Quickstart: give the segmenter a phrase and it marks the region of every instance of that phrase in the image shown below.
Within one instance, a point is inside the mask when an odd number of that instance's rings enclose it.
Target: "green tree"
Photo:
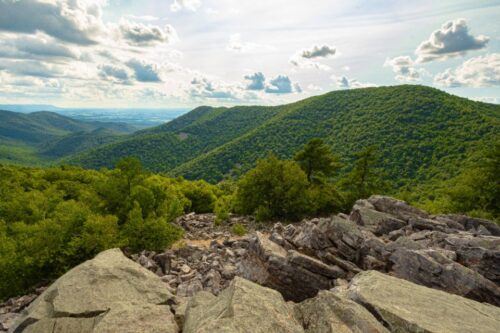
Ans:
[[[314,138],[307,143],[301,150],[297,152],[294,158],[306,174],[309,182],[318,181],[325,177],[331,177],[340,169],[341,165],[338,157],[333,154],[329,146],[325,144],[323,140],[318,138]]]
[[[352,169],[340,182],[340,186],[344,189],[346,199],[345,203],[346,205],[345,209],[350,209],[352,205],[357,199],[366,198],[373,194],[381,193],[387,190],[387,184],[383,179],[383,171],[377,167],[379,157],[375,146],[370,146],[355,154],[356,159]]]
[[[245,214],[255,214],[260,220],[271,219],[286,219],[295,220],[300,218],[309,212],[309,206],[307,202],[307,191],[308,183],[306,175],[296,162],[279,160],[276,156],[270,155],[269,157],[258,161],[256,167],[243,176],[239,182],[235,200],[236,211]]]

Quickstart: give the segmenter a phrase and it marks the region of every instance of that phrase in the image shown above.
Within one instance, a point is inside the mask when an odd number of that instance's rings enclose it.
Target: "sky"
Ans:
[[[135,107],[162,108],[250,104],[271,105],[286,103],[335,90],[409,83],[432,86],[460,96],[492,103],[500,103],[500,1],[426,0],[301,0],[0,0],[0,104],[50,104],[62,107]]]

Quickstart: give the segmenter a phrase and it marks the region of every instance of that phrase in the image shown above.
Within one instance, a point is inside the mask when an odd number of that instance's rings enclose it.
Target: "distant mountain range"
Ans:
[[[0,162],[7,162],[25,164],[38,164],[50,161],[54,159],[117,140],[122,136],[137,130],[134,126],[124,123],[108,122],[82,121],[63,116],[54,112],[42,111],[30,113],[23,113],[0,110]]]
[[[434,88],[412,85],[370,88],[336,91],[290,104],[272,107],[258,106],[240,106],[228,108],[200,107],[166,124],[137,132],[110,143],[71,156],[63,161],[91,168],[111,167],[123,156],[138,156],[148,170],[184,176],[191,179],[221,180],[227,173],[247,171],[257,160],[272,151],[281,157],[288,158],[311,138],[322,137],[349,167],[354,154],[367,146],[375,145],[380,153],[380,163],[393,185],[398,187],[413,183],[420,183],[436,177],[448,178],[460,171],[463,161],[474,153],[498,139],[500,114],[500,106],[473,101],[448,94]]]

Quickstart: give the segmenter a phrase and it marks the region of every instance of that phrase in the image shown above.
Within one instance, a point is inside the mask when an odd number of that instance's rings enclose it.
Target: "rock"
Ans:
[[[187,307],[183,333],[224,332],[285,333],[297,333],[304,332],[301,325],[294,319],[291,309],[285,302],[279,292],[263,287],[241,278],[236,277],[227,288],[216,298],[205,293],[200,293],[191,299]]]
[[[462,265],[453,261],[454,252],[450,254],[451,251],[434,249],[416,250],[411,250],[400,248],[391,255],[390,259],[394,264],[391,271],[398,277],[411,281],[415,283],[442,290],[482,302],[487,302],[499,306],[500,304],[500,288],[494,283],[485,278],[478,273]]]
[[[410,205],[403,201],[395,199],[390,197],[377,195],[373,195],[367,200],[377,211],[386,213],[392,215],[397,218],[402,220],[407,221],[412,217],[428,218],[429,214],[424,211]]]
[[[189,274],[187,273],[191,272],[191,268],[188,265],[184,264],[180,269],[183,274]]]
[[[368,208],[355,206],[352,211],[349,217],[350,220],[355,222],[355,223],[372,232],[378,236],[386,234],[402,228],[408,224],[404,221],[396,218],[391,215]]]
[[[332,292],[328,291],[320,291],[316,297],[304,301],[294,306],[294,311],[297,321],[301,323],[304,328],[306,333],[333,333],[342,332],[363,333],[367,332],[376,333],[390,333],[382,324],[381,325],[371,313],[362,306],[353,301],[340,297]]]
[[[362,232],[354,222],[334,216],[330,219],[325,219],[318,223],[318,228],[317,228],[319,235],[316,237],[326,237],[331,244],[335,249],[335,255],[339,256],[354,263],[358,263],[360,258],[360,251],[363,245],[364,239]]]
[[[337,276],[341,271],[334,267],[330,267],[320,261],[294,251],[287,252],[284,248],[273,242],[261,233],[257,232],[256,236],[250,244],[246,255],[239,265],[239,275],[249,280],[271,288],[280,291],[286,300],[300,301],[315,296],[319,290],[328,289],[333,285],[333,276]]]
[[[496,236],[500,236],[500,226],[495,223],[494,222],[482,219],[469,217],[468,216],[460,215],[448,214],[450,215],[440,215],[436,216],[436,219],[444,218],[450,220],[452,220],[464,226],[465,230],[477,230],[481,226],[482,226],[489,231],[491,235]]]
[[[159,277],[124,256],[119,249],[112,249],[101,253],[91,260],[85,262],[66,273],[55,282],[27,308],[23,310],[21,318],[17,321],[13,332],[35,332],[40,333],[49,332],[163,332],[167,333],[178,332],[178,328],[168,305],[173,297]]]
[[[190,280],[192,281],[188,281],[181,284],[177,287],[177,295],[180,296],[186,297],[190,297],[194,295],[198,292],[202,290],[203,290],[203,286],[200,280]]]
[[[414,284],[408,281],[400,279],[375,271],[366,271],[357,275],[351,282],[348,288],[344,293],[351,299],[368,309],[392,332],[414,332],[439,333],[446,332],[469,333],[498,333],[500,325],[500,308],[436,290]]]

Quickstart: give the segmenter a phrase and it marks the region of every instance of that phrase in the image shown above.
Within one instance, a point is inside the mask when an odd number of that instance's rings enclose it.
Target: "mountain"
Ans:
[[[0,110],[0,162],[11,162],[25,164],[36,164],[48,158],[53,158],[75,153],[99,145],[115,141],[123,135],[135,131],[134,127],[124,123],[101,122],[94,121],[90,122],[82,121],[63,116],[53,112],[44,111],[29,113],[22,113]]]
[[[370,145],[376,145],[381,156],[380,164],[396,186],[423,181],[436,177],[449,178],[460,170],[462,161],[482,147],[498,139],[500,114],[500,106],[468,100],[429,87],[413,85],[394,86],[335,91],[286,105],[272,107],[252,106],[225,108],[200,107],[164,125],[138,132],[119,142],[105,145],[72,157],[67,161],[92,168],[111,167],[120,157],[135,156],[141,159],[145,167],[153,171],[162,171],[192,179],[204,179],[217,182],[233,170],[245,171],[254,165],[255,161],[271,151],[282,157],[290,158],[298,148],[314,137],[323,138],[348,166],[356,152]]]

